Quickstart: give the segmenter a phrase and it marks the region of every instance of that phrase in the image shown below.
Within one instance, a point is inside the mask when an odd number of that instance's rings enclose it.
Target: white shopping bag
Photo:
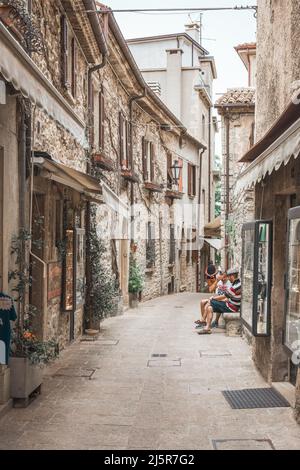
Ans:
[[[6,364],[6,347],[5,343],[1,340],[0,341],[0,364]]]

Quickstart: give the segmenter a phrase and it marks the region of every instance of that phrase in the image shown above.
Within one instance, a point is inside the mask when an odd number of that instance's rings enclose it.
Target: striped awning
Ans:
[[[245,190],[250,189],[257,183],[258,183],[273,172],[278,170],[283,165],[287,165],[292,158],[296,159],[300,154],[300,119],[298,119],[276,140],[247,167],[238,178],[235,184],[234,191],[236,195]]]

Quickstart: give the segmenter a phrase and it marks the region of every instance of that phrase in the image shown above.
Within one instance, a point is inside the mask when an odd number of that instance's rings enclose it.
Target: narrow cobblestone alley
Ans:
[[[221,393],[222,390],[267,386],[253,366],[248,345],[241,338],[228,338],[221,329],[210,336],[201,337],[195,332],[193,323],[198,312],[199,294],[181,294],[153,300],[140,306],[138,310],[130,310],[122,316],[109,319],[104,322],[101,335],[98,340],[91,342],[77,342],[62,354],[59,360],[47,370],[42,393],[27,409],[12,409],[0,421],[0,449],[213,449],[215,441],[229,440],[230,442],[219,442],[219,448],[227,449],[251,448],[269,449],[273,445],[275,449],[300,449],[300,429],[293,418],[291,408],[244,410],[232,410]],[[159,354],[167,357],[154,357]]]

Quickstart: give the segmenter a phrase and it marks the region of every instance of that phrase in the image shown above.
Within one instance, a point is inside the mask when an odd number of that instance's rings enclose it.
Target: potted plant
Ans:
[[[58,356],[58,345],[54,340],[44,341],[40,341],[33,333],[27,325],[22,330],[14,330],[12,340],[11,355],[9,362],[11,381],[11,397],[15,399],[23,399],[25,404],[28,400],[29,396],[35,391],[40,389],[42,382],[42,366],[48,363]]]
[[[128,288],[130,296],[129,301],[130,299],[130,307],[133,308],[137,308],[139,303],[139,295],[142,290],[143,286],[143,277],[140,270],[139,266],[137,264],[136,260],[131,259],[130,267],[129,272],[129,281]]]

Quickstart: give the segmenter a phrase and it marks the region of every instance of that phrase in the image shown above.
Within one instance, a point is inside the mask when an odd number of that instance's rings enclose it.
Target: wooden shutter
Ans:
[[[188,195],[191,196],[192,186],[192,168],[191,164],[188,164]]]
[[[167,155],[167,180],[168,188],[171,189],[172,187],[173,180],[172,169],[172,155],[173,154],[169,153]]]
[[[91,109],[90,116],[90,133],[91,145],[93,146],[95,142],[95,128],[94,130],[95,122],[95,112],[94,93],[94,88],[92,84],[92,81],[90,81],[90,111]]]
[[[131,159],[131,125],[130,121],[127,120],[126,123],[126,151],[127,155],[126,156],[127,168],[131,168],[132,164]]]
[[[181,159],[179,159],[179,164],[181,168],[180,176],[178,186],[178,190],[179,192],[183,192],[183,160]]]
[[[195,196],[196,194],[196,168],[193,164],[192,169],[192,196]]]
[[[102,87],[99,93],[99,149],[103,149],[104,145],[105,125],[105,103],[103,89]]]
[[[142,141],[142,159],[143,177],[146,182],[148,180],[148,176],[147,159],[147,146],[148,142],[147,141],[143,136]]]
[[[62,76],[61,74],[62,84],[65,88],[66,87],[68,83],[68,26],[66,16],[63,15],[61,18],[61,70]]]
[[[150,144],[150,181],[153,182],[154,182],[154,166],[155,162],[154,145],[152,141]]]
[[[125,158],[124,151],[124,141],[125,137],[124,132],[124,117],[122,113],[123,112],[119,112],[119,134],[120,158],[120,165],[122,166],[126,166],[126,164],[124,161],[124,156]]]
[[[72,64],[71,69],[72,76],[71,79],[72,79],[71,86],[72,96],[75,97],[76,97],[77,82],[77,47],[75,38],[73,36],[71,43]]]

